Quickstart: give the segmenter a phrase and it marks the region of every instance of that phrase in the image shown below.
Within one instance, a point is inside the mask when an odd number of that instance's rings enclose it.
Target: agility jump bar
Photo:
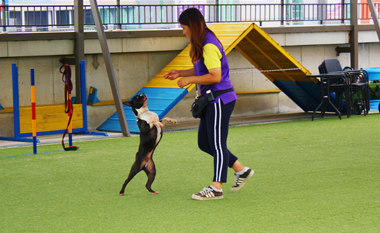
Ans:
[[[33,137],[32,130],[26,130],[21,128],[19,98],[18,75],[18,69],[15,62],[12,65],[12,78],[13,100],[14,129],[14,137],[0,137],[0,140],[20,141],[27,142],[33,142],[33,139],[26,137]],[[108,134],[103,132],[94,132],[88,131],[87,111],[86,90],[85,63],[83,59],[80,63],[80,67],[81,104],[75,104],[73,108],[77,107],[75,112],[74,112],[79,119],[77,125],[73,124],[74,127],[72,133],[79,134],[97,135],[104,136],[108,136]],[[62,113],[64,120],[62,123],[62,127],[58,129],[50,129],[49,127],[36,133],[37,136],[40,136],[56,134],[60,134],[64,133],[66,127],[67,121],[67,116],[62,109]],[[58,107],[58,110],[61,106],[57,105],[52,105],[50,106],[36,106],[37,109],[42,108],[55,112]],[[37,113],[36,120],[38,125],[39,118]],[[64,109],[64,105],[62,103],[62,108]],[[39,142],[38,138],[36,142]],[[23,132],[28,131],[30,132]]]

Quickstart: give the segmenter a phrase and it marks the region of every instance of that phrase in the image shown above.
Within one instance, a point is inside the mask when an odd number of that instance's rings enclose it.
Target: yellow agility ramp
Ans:
[[[240,23],[232,24],[220,23],[216,23],[209,26],[210,29],[214,31],[218,38],[221,42],[225,51],[226,55],[242,40],[251,29],[254,23]],[[189,54],[190,48],[190,44],[179,54],[163,69],[156,75],[154,77],[145,87],[174,88],[179,88],[176,82],[174,81],[163,78],[162,75],[173,69],[189,69],[193,67]],[[193,84],[186,88],[190,91],[194,86]]]
[[[277,43],[263,30],[253,23],[214,23],[209,26],[221,42],[226,54],[226,55],[235,48],[254,66],[305,111],[312,111],[318,106],[320,98],[320,89],[317,79],[307,78],[304,76],[311,73],[304,67]],[[193,67],[189,54],[190,46],[190,44],[144,86],[137,94],[143,93],[147,94],[149,99],[148,105],[149,109],[157,113],[161,119],[196,85],[190,85],[186,88],[182,89],[178,87],[176,81],[163,78],[164,74],[173,69],[189,69]],[[113,114],[98,130],[121,132],[117,113]],[[130,132],[135,133],[139,132],[135,122],[135,117],[132,113],[130,107],[124,106],[125,111]]]
[[[289,97],[305,111],[313,110],[318,106],[320,99],[320,88],[317,79],[306,77],[310,72],[264,31],[260,27],[253,23],[214,23],[208,27],[215,33],[222,44],[225,51],[226,55],[235,48],[238,51],[265,76],[277,86]],[[178,88],[176,82],[162,77],[162,75],[172,69],[188,69],[193,67],[189,55],[190,44],[185,49],[151,80],[145,87],[156,88]],[[195,85],[191,85],[187,89],[189,92]]]
[[[277,80],[282,81],[311,81],[317,83],[316,79],[305,78],[305,75],[310,74],[310,72],[288,53],[263,30],[253,23],[214,23],[208,27],[213,31],[221,42],[225,51],[226,55],[235,48],[251,63],[266,76],[269,80],[273,81]],[[157,87],[178,88],[175,82],[163,78],[162,75],[172,69],[187,69],[192,68],[192,64],[189,55],[190,44],[187,47],[150,81],[145,87]],[[190,90],[193,86],[187,88]]]

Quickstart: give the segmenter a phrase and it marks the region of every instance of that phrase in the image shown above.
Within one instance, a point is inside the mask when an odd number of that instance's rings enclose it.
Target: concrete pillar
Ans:
[[[76,103],[81,103],[81,95],[80,72],[80,68],[79,70],[81,60],[84,60],[84,37],[83,16],[83,0],[75,0],[74,3],[74,17],[75,39],[74,51],[75,59],[75,83]]]
[[[357,4],[358,6],[357,0],[351,0],[351,22],[350,43],[351,63],[351,67],[355,69],[359,69],[358,54],[358,16]]]

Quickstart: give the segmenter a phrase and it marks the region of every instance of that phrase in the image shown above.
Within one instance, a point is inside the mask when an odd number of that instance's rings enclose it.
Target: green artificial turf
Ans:
[[[60,144],[37,147],[40,154],[0,159],[0,232],[378,232],[380,228],[380,157],[379,148],[380,114],[354,116],[340,120],[336,117],[257,125],[230,127],[228,146],[244,165],[249,166],[255,170],[255,175],[240,191],[232,193],[230,189],[234,180],[233,171],[229,170],[228,183],[223,186],[224,200],[194,201],[190,196],[212,183],[212,159],[198,149],[196,144],[197,130],[165,133],[154,155],[158,174],[152,187],[160,195],[152,195],[145,189],[146,175],[142,171],[127,186],[125,196],[119,196],[119,191],[132,165],[139,141],[139,137],[109,139],[74,143],[81,148],[73,152],[63,152]],[[0,149],[0,157],[31,154],[33,147]]]

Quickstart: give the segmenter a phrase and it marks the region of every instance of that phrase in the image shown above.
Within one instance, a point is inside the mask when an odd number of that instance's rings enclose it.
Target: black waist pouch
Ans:
[[[205,91],[207,91],[208,87],[201,95],[196,97],[194,102],[191,107],[192,116],[195,118],[201,118],[204,116],[206,107],[210,102],[209,98],[203,95]],[[213,99],[218,96],[224,93],[226,93],[235,90],[232,88],[224,90],[223,90],[213,93]]]

